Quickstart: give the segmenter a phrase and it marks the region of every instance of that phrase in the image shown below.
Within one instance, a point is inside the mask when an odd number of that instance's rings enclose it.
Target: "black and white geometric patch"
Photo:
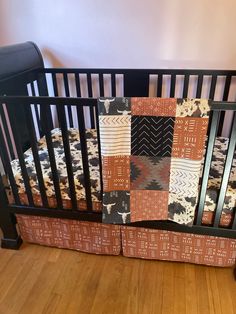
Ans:
[[[167,117],[145,116],[131,116],[131,154],[138,156],[155,156],[170,157],[172,149],[175,117]]]

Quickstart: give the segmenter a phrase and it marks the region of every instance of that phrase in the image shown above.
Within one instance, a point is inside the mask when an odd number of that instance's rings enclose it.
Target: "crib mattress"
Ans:
[[[214,212],[216,208],[216,201],[218,196],[228,144],[228,139],[223,137],[218,137],[215,143],[210,173],[209,177],[208,188],[203,218],[203,223],[210,224],[212,221]],[[94,210],[101,210],[100,180],[97,135],[96,130],[87,128],[86,133],[90,176],[91,178],[91,191]],[[71,128],[68,132],[70,144],[72,162],[78,207],[81,209],[86,209],[85,191],[81,153],[79,133],[77,129]],[[58,172],[64,209],[71,208],[70,194],[62,138],[61,130],[57,128],[51,131],[52,136],[52,140]],[[38,143],[39,156],[47,195],[50,207],[57,207],[51,171],[49,160],[45,136]],[[224,206],[223,214],[221,218],[221,225],[229,225],[231,219],[231,215],[236,205],[236,155],[235,157],[232,168]],[[33,157],[31,148],[25,152],[24,156],[32,190],[35,205],[41,205],[41,200]],[[11,162],[13,172],[18,188],[19,195],[23,204],[27,204],[27,198],[26,194],[20,166],[18,159]],[[181,207],[179,210],[181,215]]]
[[[78,205],[82,209],[86,209],[84,181],[82,159],[79,133],[77,129],[71,128],[68,131],[70,146],[72,165],[74,176],[74,180]],[[93,209],[98,210],[101,208],[100,203],[101,199],[100,192],[100,183],[99,164],[97,138],[96,130],[92,129],[87,129],[86,132],[87,146],[90,176],[91,180],[91,192],[93,204]],[[58,127],[51,131],[52,143],[54,150],[55,158],[57,167],[61,193],[64,208],[71,208],[71,202],[66,164],[61,131]],[[57,207],[55,193],[49,159],[45,136],[38,141],[38,151],[46,192],[50,207]],[[24,153],[25,162],[30,181],[34,201],[36,205],[41,205],[41,200],[40,193],[32,151],[31,148]],[[14,160],[11,164],[21,201],[25,204],[27,201],[27,197],[25,192],[25,188],[20,165],[18,160]]]

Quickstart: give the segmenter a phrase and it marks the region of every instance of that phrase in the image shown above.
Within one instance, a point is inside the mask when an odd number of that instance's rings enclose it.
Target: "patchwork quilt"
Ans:
[[[102,160],[103,168],[103,223],[126,223],[147,220],[169,220],[188,225],[192,225],[198,197],[201,167],[208,124],[208,117],[210,108],[207,100],[195,99],[128,98],[101,98],[98,102]]]

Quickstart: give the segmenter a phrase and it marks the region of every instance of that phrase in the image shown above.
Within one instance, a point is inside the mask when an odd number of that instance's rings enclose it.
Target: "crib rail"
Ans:
[[[99,150],[100,177],[101,175],[101,162],[98,117],[96,98],[50,97],[9,97],[0,97],[0,155],[4,168],[5,174],[9,180],[10,186],[14,199],[14,204],[10,204],[9,201],[4,203],[4,210],[14,213],[22,213],[34,215],[45,215],[53,217],[78,218],[82,220],[95,221],[102,222],[102,217],[101,213],[94,213],[92,206],[91,185],[85,129],[93,126],[97,129]],[[223,207],[232,163],[235,149],[236,139],[236,103],[232,102],[212,102],[211,107],[212,114],[210,119],[209,136],[199,199],[199,204],[193,228],[182,226],[169,222],[155,222],[151,221],[139,222],[131,225],[146,227],[197,233],[231,237],[235,237],[236,223],[236,215],[234,211],[232,221],[229,227],[220,227],[220,219],[223,214]],[[215,138],[218,133],[220,114],[229,111],[233,111],[233,121],[230,133],[228,150],[220,189],[213,224],[206,226],[202,222],[209,174]],[[67,130],[71,127],[75,127],[79,129],[85,186],[85,191],[87,206],[87,211],[80,211],[76,199],[76,191],[74,183],[71,154]],[[20,140],[18,130],[18,124],[14,115],[14,108],[20,105],[25,114],[27,126],[30,138],[30,144],[35,165],[41,200],[40,206],[35,203],[30,182],[30,178],[25,165],[24,152],[20,144]],[[57,167],[51,133],[56,124],[60,127],[62,133],[63,147],[65,156],[71,201],[71,206],[70,210],[64,210]],[[41,129],[46,141],[54,188],[57,207],[52,209],[49,205],[39,157],[37,144],[39,133],[37,127]],[[16,157],[19,161],[28,201],[27,205],[22,203],[18,193],[18,189],[12,169],[11,162]],[[0,189],[6,194],[6,190],[3,185],[2,180],[0,180]],[[68,116],[67,108],[70,108],[72,113],[72,122]],[[36,107],[39,113],[39,123],[34,113]],[[57,116],[56,123],[53,117],[53,112]],[[91,113],[94,117],[92,122]]]
[[[54,68],[52,69],[41,69],[37,71],[38,75],[45,75],[47,80],[48,92],[50,96],[57,96],[59,95],[69,97],[107,97],[120,96],[155,97],[200,98],[210,99],[216,101],[236,101],[236,71],[226,70],[166,69],[66,69]],[[224,110],[220,115],[218,135],[228,136],[229,132],[229,120],[232,121],[232,113],[227,112],[226,117]],[[225,119],[228,122],[224,123]]]

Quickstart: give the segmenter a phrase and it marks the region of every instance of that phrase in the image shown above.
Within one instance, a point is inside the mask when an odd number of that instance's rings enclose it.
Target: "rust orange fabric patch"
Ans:
[[[103,190],[106,192],[116,190],[129,190],[130,188],[130,156],[103,156],[102,160],[103,172]]]
[[[177,117],[175,121],[173,141],[172,152],[172,157],[183,158],[198,160],[202,159],[207,130],[208,124],[208,118],[195,118],[185,117],[183,118]]]
[[[177,100],[173,98],[161,98],[143,97],[145,98],[132,97],[131,100],[131,113],[132,115],[153,116],[160,116],[175,117],[176,115],[176,104]]]
[[[168,191],[146,190],[131,190],[130,193],[130,202],[131,218],[131,222],[146,220],[166,220],[168,217]]]

